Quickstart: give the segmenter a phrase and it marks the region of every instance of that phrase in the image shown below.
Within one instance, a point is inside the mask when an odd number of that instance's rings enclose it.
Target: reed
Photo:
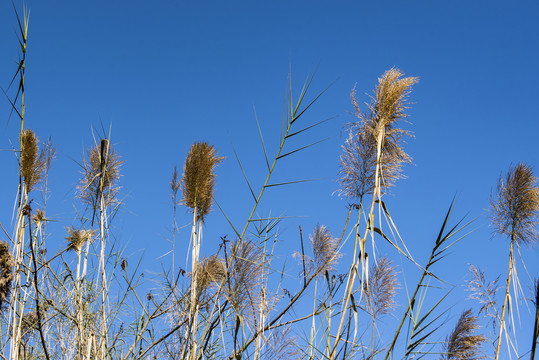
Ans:
[[[531,167],[523,163],[519,163],[515,167],[511,167],[505,176],[499,178],[495,196],[491,197],[491,221],[497,233],[509,237],[510,241],[508,273],[506,284],[506,288],[501,315],[495,356],[495,360],[499,358],[502,337],[505,330],[507,336],[505,316],[508,304],[511,280],[514,275],[515,259],[514,248],[522,244],[529,245],[539,241],[539,233],[536,228],[537,220],[539,213],[539,185]],[[514,300],[518,299],[516,292]],[[519,278],[514,278],[517,283]]]
[[[181,173],[175,166],[168,184],[172,209],[171,250],[161,257],[161,271],[144,257],[136,258],[121,241],[113,224],[123,206],[121,184],[123,160],[109,133],[92,134],[94,140],[80,161],[81,175],[75,191],[73,218],[51,216],[46,209],[48,172],[56,153],[51,141],[41,142],[25,117],[25,63],[28,22],[26,10],[21,18],[17,15],[22,52],[15,76],[19,86],[9,100],[21,123],[16,152],[19,167],[12,235],[0,224],[7,241],[0,241],[0,359],[190,359],[414,359],[428,355],[444,359],[481,359],[486,341],[496,342],[495,358],[504,357],[500,342],[505,335],[512,354],[517,345],[507,330],[512,307],[519,306],[508,290],[516,281],[516,254],[520,246],[534,244],[539,238],[536,225],[539,208],[539,188],[531,167],[521,162],[500,178],[491,199],[490,218],[496,233],[509,238],[509,266],[503,305],[498,307],[497,280],[489,282],[481,269],[471,264],[468,285],[475,309],[464,310],[453,329],[447,330],[448,301],[452,286],[443,279],[447,268],[439,266],[462,239],[469,222],[452,220],[453,202],[443,216],[439,230],[417,255],[427,259],[420,265],[410,253],[397,228],[386,196],[404,175],[404,167],[413,161],[402,145],[413,134],[402,126],[407,121],[410,92],[418,80],[393,67],[381,75],[365,108],[361,108],[355,87],[350,94],[355,120],[346,126],[347,134],[338,163],[338,192],[349,204],[343,210],[341,228],[317,224],[304,239],[303,231],[282,234],[290,217],[271,213],[261,204],[270,192],[289,186],[302,186],[306,178],[278,180],[284,160],[294,160],[295,154],[309,150],[324,139],[308,139],[308,130],[326,124],[311,110],[328,88],[312,96],[313,76],[307,78],[296,97],[290,75],[279,138],[265,140],[261,125],[256,118],[261,143],[260,168],[248,168],[234,147],[232,153],[253,203],[243,210],[244,221],[237,223],[219,201],[217,169],[224,159],[213,145],[199,140],[190,146]],[[224,235],[203,245],[203,230],[216,228],[209,215],[213,212],[227,220],[229,227],[215,230]],[[297,263],[286,263],[290,252],[283,253],[283,240],[299,249],[294,253]],[[64,235],[50,233],[46,224],[53,220],[65,226]],[[485,318],[498,329],[482,335],[481,325]],[[380,254],[379,242],[388,242],[391,252]],[[47,255],[45,240],[53,243],[58,250]],[[532,360],[539,331],[536,323],[533,333]],[[258,183],[248,176],[252,171],[263,175]],[[395,253],[405,262],[397,263]],[[185,265],[178,261],[186,256]]]
[[[480,327],[478,323],[477,318],[472,315],[472,310],[468,309],[463,312],[458,321],[453,332],[451,333],[446,341],[444,348],[445,352],[443,358],[448,360],[453,359],[464,359],[471,360],[483,358],[480,354],[480,348],[482,344],[487,339],[482,335],[475,335],[475,331]]]

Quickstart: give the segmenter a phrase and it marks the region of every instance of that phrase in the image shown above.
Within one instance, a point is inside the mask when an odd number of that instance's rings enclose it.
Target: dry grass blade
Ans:
[[[475,335],[475,331],[479,328],[477,318],[472,315],[472,310],[470,309],[463,312],[454,330],[448,338],[444,346],[444,352],[443,359],[451,360],[449,359],[467,360],[480,359],[480,348],[482,344],[487,339],[482,335]]]
[[[183,194],[182,203],[192,209],[196,208],[199,219],[203,219],[210,211],[212,202],[215,181],[214,167],[218,164],[223,161],[224,157],[218,157],[214,147],[204,142],[195,142],[191,147],[187,156],[184,167],[184,171],[181,182],[181,186]]]

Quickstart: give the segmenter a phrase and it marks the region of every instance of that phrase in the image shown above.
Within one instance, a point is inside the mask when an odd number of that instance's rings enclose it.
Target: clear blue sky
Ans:
[[[499,175],[511,165],[523,161],[539,170],[538,153],[539,3],[531,1],[334,1],[236,1],[28,1],[30,20],[27,61],[26,124],[43,140],[51,136],[59,151],[50,174],[51,195],[47,214],[59,221],[48,226],[51,243],[62,244],[65,226],[72,225],[78,201],[74,199],[82,153],[93,143],[91,129],[112,128],[111,139],[124,161],[121,184],[126,203],[114,223],[116,236],[127,246],[126,255],[135,257],[145,253],[144,271],[160,271],[159,262],[168,263],[169,258],[157,258],[171,249],[165,238],[170,235],[172,216],[168,183],[174,166],[182,167],[189,146],[195,141],[208,141],[227,159],[217,170],[216,198],[236,225],[243,227],[252,203],[233,153],[233,143],[252,183],[260,188],[265,166],[253,109],[257,113],[270,155],[276,150],[289,67],[296,91],[307,76],[317,69],[310,93],[311,98],[336,81],[306,115],[305,125],[334,116],[338,117],[297,138],[289,150],[327,137],[331,139],[279,163],[275,182],[319,177],[320,181],[269,190],[260,214],[305,216],[284,221],[280,227],[282,244],[277,253],[288,263],[291,277],[298,273],[290,252],[299,249],[298,224],[308,234],[318,221],[339,235],[346,216],[346,201],[336,196],[339,153],[345,139],[344,124],[354,120],[348,94],[356,82],[361,101],[367,101],[379,75],[393,66],[421,79],[411,94],[410,124],[404,125],[416,135],[404,146],[415,162],[405,168],[405,176],[385,199],[402,235],[417,261],[424,262],[450,200],[457,195],[455,220],[467,214],[469,219],[478,218],[469,229],[478,229],[454,248],[454,253],[439,266],[440,276],[457,286],[454,297],[448,299],[449,318],[453,323],[463,309],[474,305],[460,288],[468,277],[468,262],[485,269],[489,277],[506,277],[508,241],[493,235],[486,215],[490,193]],[[6,88],[15,70],[17,57],[16,22],[10,0],[0,2],[0,85]],[[0,152],[2,171],[0,179],[0,222],[9,225],[17,187],[16,161],[10,152]],[[203,254],[217,250],[219,236],[233,233],[217,209],[206,220]],[[7,149],[17,141],[19,123],[14,117],[8,122],[9,102],[0,100],[0,149]],[[523,251],[531,278],[539,276],[538,247]],[[524,306],[520,354],[528,350],[532,331]],[[529,277],[518,264],[525,293],[531,297]],[[381,244],[378,252],[390,254],[398,265],[402,262],[392,249]],[[191,220],[185,209],[180,207],[178,220],[183,226]],[[188,230],[182,230],[178,243],[188,243]],[[184,260],[182,248],[175,255]]]

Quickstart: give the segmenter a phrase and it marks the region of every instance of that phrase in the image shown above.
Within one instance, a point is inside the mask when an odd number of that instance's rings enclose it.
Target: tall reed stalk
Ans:
[[[191,359],[195,359],[198,350],[197,337],[198,313],[199,312],[197,279],[198,277],[198,268],[202,235],[202,224],[204,219],[210,211],[212,206],[215,178],[214,167],[224,159],[217,156],[214,147],[204,142],[200,143],[197,142],[192,145],[187,156],[181,183],[181,187],[183,195],[182,203],[192,210],[191,251],[191,278],[190,327],[186,331],[182,353],[188,352]]]
[[[367,223],[362,237],[359,232],[362,204],[358,205],[358,220],[356,224],[355,238],[353,255],[342,304],[340,321],[330,355],[330,359],[334,359],[343,334],[342,331],[349,303],[354,287],[357,268],[361,265],[362,287],[368,288],[368,271],[366,244],[369,234],[374,240],[374,213],[376,202],[381,202],[382,190],[390,187],[397,178],[401,177],[401,168],[403,164],[411,161],[410,157],[405,153],[401,146],[402,137],[410,133],[395,126],[398,121],[406,118],[407,98],[412,86],[418,81],[415,77],[401,78],[404,74],[396,69],[390,69],[379,78],[373,99],[366,113],[361,111],[352,91],[352,100],[359,122],[351,127],[350,139],[344,148],[344,153],[341,159],[341,192],[348,197],[358,197],[362,201],[364,194],[373,194],[366,218]]]
[[[491,197],[491,220],[496,232],[509,237],[510,241],[508,273],[506,284],[506,288],[500,321],[495,357],[496,360],[499,358],[502,337],[505,330],[508,338],[505,316],[510,297],[510,288],[511,280],[514,275],[515,260],[514,247],[523,244],[533,244],[539,241],[539,233],[536,227],[539,211],[539,188],[537,180],[531,167],[523,163],[510,168],[506,175],[498,179],[495,197]],[[517,298],[516,293],[512,304],[516,302]],[[518,277],[514,280],[518,282]]]

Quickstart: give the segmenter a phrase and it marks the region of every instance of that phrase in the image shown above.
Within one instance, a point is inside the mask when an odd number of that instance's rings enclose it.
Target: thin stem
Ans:
[[[534,360],[535,356],[536,347],[537,341],[539,334],[539,279],[537,280],[536,281],[536,288],[535,286],[536,294],[535,304],[536,306],[536,312],[534,329],[532,345],[531,356],[530,360]]]
[[[375,178],[373,194],[366,228],[362,238],[358,238],[359,234],[359,220],[360,212],[358,215],[358,230],[356,233],[356,243],[359,242],[362,271],[363,276],[368,276],[368,269],[366,265],[366,259],[365,244],[369,233],[374,225],[374,209],[377,198],[379,199],[381,195],[380,173],[382,149],[382,145],[385,135],[385,126],[383,121],[380,121],[377,139],[377,156],[375,172]],[[348,305],[355,281],[355,277],[353,271],[356,267],[357,255],[357,247],[355,247],[353,261],[349,274],[345,299],[341,313],[341,317],[334,344],[330,357],[331,360],[335,358],[337,348],[342,336],[341,332],[346,314],[345,310],[348,306]],[[368,283],[366,280],[366,284],[368,287]]]
[[[37,262],[35,254],[34,243],[31,228],[31,210],[27,204],[26,216],[27,214],[29,232],[30,240],[30,244],[34,269],[33,274],[34,280],[35,296],[36,308],[38,323],[38,329],[46,359],[49,360],[49,356],[46,341],[43,333],[42,324],[41,313],[39,301],[38,279],[37,272]]]
[[[512,235],[511,239],[509,257],[509,265],[508,276],[506,284],[506,290],[504,300],[504,304],[502,309],[502,313],[500,321],[499,333],[498,338],[495,357],[495,360],[498,360],[501,344],[502,335],[505,328],[505,314],[508,301],[509,297],[510,285],[513,267],[514,256],[513,255],[513,251],[515,239],[514,235]]]

